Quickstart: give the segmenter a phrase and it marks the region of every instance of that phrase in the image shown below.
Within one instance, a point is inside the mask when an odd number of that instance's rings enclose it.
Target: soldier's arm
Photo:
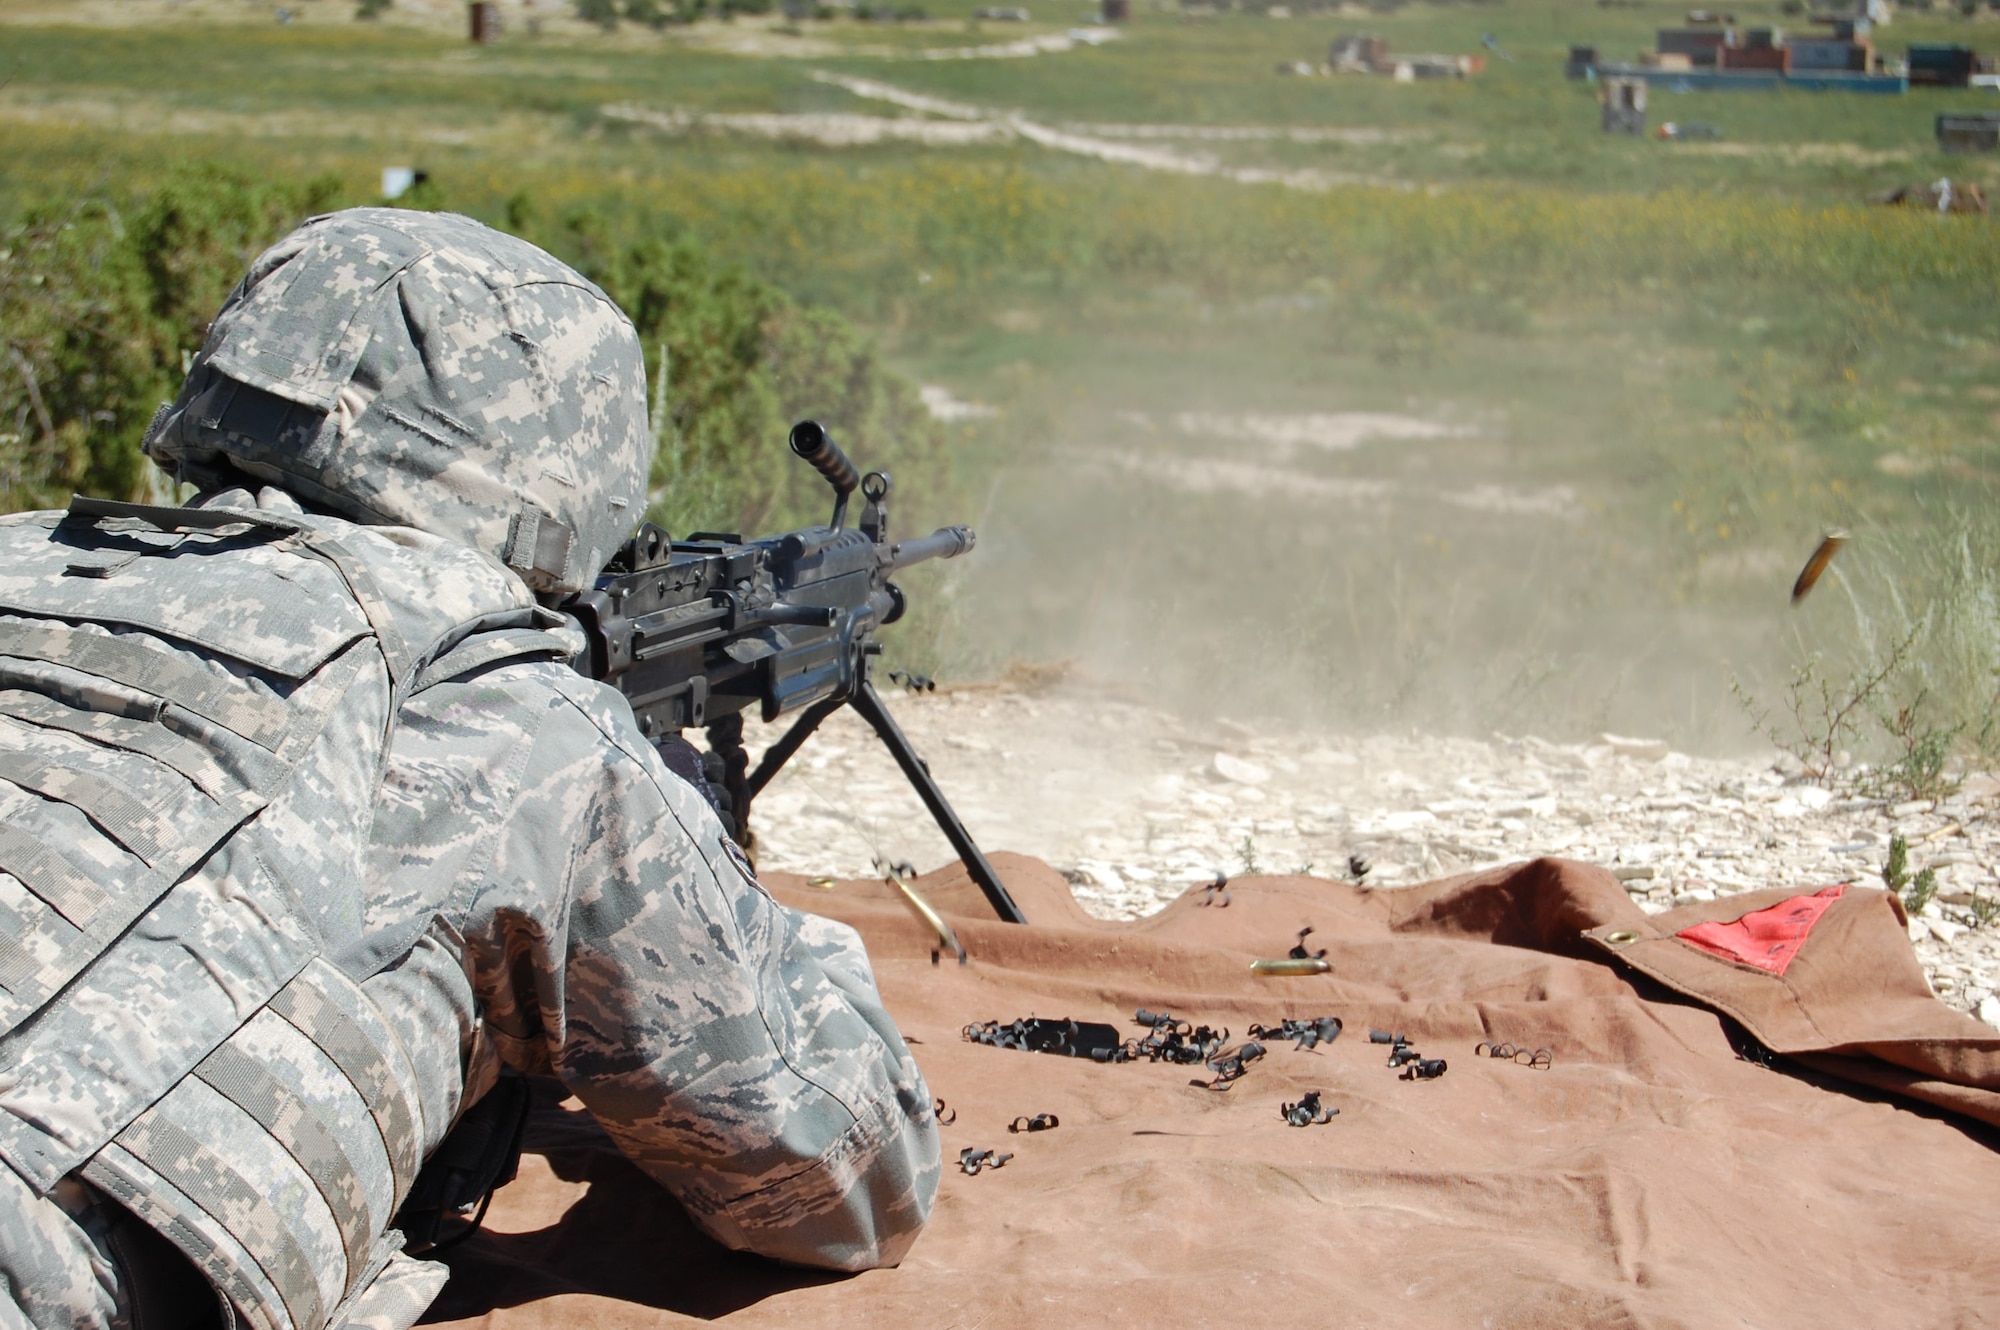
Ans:
[[[808,1265],[858,1270],[898,1261],[927,1217],[938,1181],[939,1149],[926,1086],[880,1003],[862,946],[851,930],[777,906],[738,862],[711,810],[692,788],[666,772],[615,693],[565,675],[525,757],[515,808],[495,848],[483,915],[501,929],[505,972],[480,985],[499,1023],[535,1040],[545,1058],[631,1158],[678,1197],[698,1224],[729,1246]],[[508,909],[509,882],[522,892],[561,890],[559,908]]]

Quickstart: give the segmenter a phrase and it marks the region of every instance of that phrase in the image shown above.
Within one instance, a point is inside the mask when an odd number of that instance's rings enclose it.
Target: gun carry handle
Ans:
[[[817,421],[807,419],[794,424],[789,435],[789,445],[794,453],[814,466],[836,492],[836,504],[829,526],[837,531],[843,524],[849,496],[860,483],[859,471],[833,439],[831,433]]]

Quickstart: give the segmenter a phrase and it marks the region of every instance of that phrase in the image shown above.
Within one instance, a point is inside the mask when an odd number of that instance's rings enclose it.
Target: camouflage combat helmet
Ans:
[[[642,514],[651,449],[641,347],[629,321],[599,288],[540,249],[461,216],[361,207],[312,219],[261,255],[217,316],[176,402],[163,409],[146,438],[147,453],[180,478],[208,488],[260,479],[364,524],[413,526],[496,556],[540,593],[584,588]]]

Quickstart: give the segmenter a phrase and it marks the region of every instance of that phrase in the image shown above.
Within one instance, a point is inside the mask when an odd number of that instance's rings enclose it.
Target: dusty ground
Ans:
[[[1137,917],[1218,874],[1301,871],[1345,877],[1351,855],[1368,861],[1368,882],[1398,886],[1479,867],[1552,853],[1609,866],[1647,909],[1765,887],[1815,888],[1844,880],[1876,886],[1892,832],[1911,842],[1911,869],[1938,868],[1940,896],[1910,929],[1939,997],[2000,1027],[2000,925],[1975,927],[1974,901],[1999,897],[2000,781],[1974,776],[1955,798],[1934,806],[1840,797],[1788,775],[1781,762],[1694,758],[1640,738],[1558,746],[1529,736],[1466,740],[1411,733],[1348,738],[1178,718],[1078,679],[890,695],[890,705],[983,849],[1031,852],[1067,872],[1088,909],[1107,917]],[[808,874],[860,875],[900,861],[926,871],[954,857],[876,738],[846,711],[817,733],[755,806],[760,863]],[[781,731],[753,726],[753,751]]]

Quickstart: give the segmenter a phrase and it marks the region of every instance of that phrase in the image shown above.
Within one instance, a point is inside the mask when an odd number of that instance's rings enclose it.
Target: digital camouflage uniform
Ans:
[[[927,1089],[880,1005],[859,939],[843,927],[781,909],[763,892],[697,792],[667,772],[618,695],[568,669],[577,637],[534,599],[584,586],[642,508],[649,439],[637,339],[600,291],[538,250],[456,217],[358,209],[312,222],[265,254],[222,310],[177,402],[153,424],[148,451],[206,491],[192,511],[94,504],[0,519],[0,1161],[0,1328],[124,1325],[158,1255],[221,1289],[236,1316],[256,1327],[409,1326],[442,1286],[442,1269],[404,1257],[390,1224],[421,1163],[505,1064],[561,1077],[629,1154],[724,1244],[802,1263],[852,1270],[899,1260],[928,1214],[940,1166]]]

